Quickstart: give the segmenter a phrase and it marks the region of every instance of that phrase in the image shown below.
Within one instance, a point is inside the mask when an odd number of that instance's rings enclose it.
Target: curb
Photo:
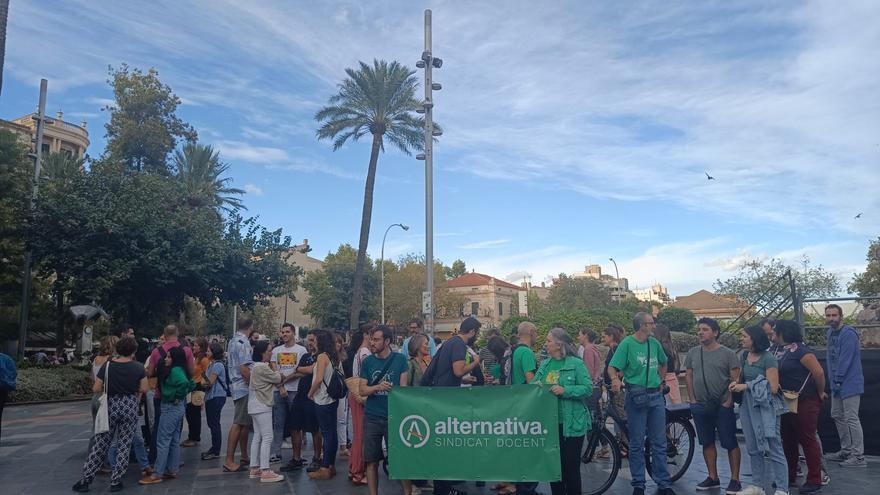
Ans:
[[[91,395],[87,396],[80,396],[67,398],[63,399],[53,400],[40,401],[20,402],[7,402],[4,407],[9,407],[46,404],[61,403],[88,401],[92,399]]]

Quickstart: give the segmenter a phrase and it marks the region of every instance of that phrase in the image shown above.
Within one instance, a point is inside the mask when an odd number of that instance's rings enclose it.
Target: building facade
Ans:
[[[730,321],[735,319],[748,309],[748,304],[731,295],[721,295],[715,294],[706,290],[700,290],[690,295],[677,297],[671,306],[680,308],[687,309],[693,312],[696,318],[709,317],[721,321]]]
[[[90,143],[87,127],[87,122],[83,121],[78,125],[63,120],[63,113],[58,111],[55,119],[46,117],[43,133],[42,153],[45,155],[51,153],[65,153],[75,158],[83,158]],[[31,143],[36,143],[36,123],[31,115],[26,115],[13,120],[3,127],[16,132]]]
[[[591,278],[600,282],[608,291],[613,301],[617,301],[629,299],[633,297],[633,293],[629,291],[628,279],[622,277],[618,278],[608,275],[602,273],[601,265],[592,264],[585,267],[584,272],[570,275],[574,278]]]
[[[671,299],[666,288],[659,284],[655,284],[648,288],[637,288],[632,290],[633,295],[637,300],[645,302],[657,302],[663,305],[668,305],[671,301]]]
[[[278,331],[283,323],[288,322],[294,324],[298,331],[301,327],[310,328],[317,328],[317,322],[310,316],[305,314],[303,310],[309,299],[309,295],[300,282],[297,289],[288,295],[279,297],[271,298],[270,303],[276,315],[276,324],[274,330]],[[304,239],[302,244],[291,247],[289,251],[290,255],[287,259],[288,264],[301,267],[304,271],[303,276],[308,273],[319,270],[323,267],[323,262],[308,255],[309,247],[308,239]]]
[[[483,324],[483,328],[499,327],[501,323],[512,315],[513,306],[523,288],[505,281],[483,274],[472,272],[446,282],[450,293],[461,295],[466,299],[460,312],[461,317],[473,315]],[[447,330],[447,325],[438,325],[436,331],[441,332]],[[461,318],[455,320],[443,321],[443,323],[460,323]]]

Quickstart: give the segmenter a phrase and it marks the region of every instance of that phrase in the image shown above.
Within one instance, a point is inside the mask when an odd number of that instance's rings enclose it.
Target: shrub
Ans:
[[[537,347],[542,346],[549,331],[555,324],[559,324],[576,340],[579,329],[583,327],[589,327],[601,335],[603,329],[611,322],[619,324],[625,329],[631,328],[632,313],[625,309],[609,308],[569,311],[543,311],[529,318],[516,316],[509,318],[502,323],[500,330],[502,336],[507,340],[515,330],[516,326],[523,321],[532,321],[538,329]]]
[[[694,333],[696,319],[693,312],[687,309],[674,307],[668,307],[661,310],[657,315],[656,321],[665,325],[673,332]]]
[[[680,332],[670,332],[675,349],[680,353],[686,353],[692,348],[700,344],[699,339],[696,335]]]
[[[92,380],[90,371],[64,366],[56,366],[51,368],[35,367],[18,370],[17,381],[17,389],[10,396],[10,402],[23,402],[40,401],[61,399],[91,394]]]

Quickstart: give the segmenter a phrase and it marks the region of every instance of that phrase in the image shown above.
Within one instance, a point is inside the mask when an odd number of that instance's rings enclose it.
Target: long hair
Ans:
[[[200,360],[205,357],[208,349],[208,342],[206,338],[202,337],[198,337],[195,341],[195,343],[199,348],[199,353],[195,357],[196,360]]]
[[[770,342],[763,330],[761,326],[753,325],[745,328],[744,330],[749,336],[752,342],[752,348],[748,350],[759,354],[767,351],[770,346]]]
[[[619,325],[612,323],[607,325],[603,332],[605,334],[609,336],[618,344],[622,341],[625,335],[623,328]]]
[[[215,361],[224,361],[224,349],[220,344],[216,342],[212,342],[210,345],[210,349],[212,354],[212,359]]]
[[[253,346],[252,357],[253,362],[256,363],[262,362],[263,358],[263,354],[266,352],[270,345],[270,342],[266,340],[260,340]]]
[[[419,350],[424,342],[427,341],[427,336],[422,333],[418,333],[413,335],[409,342],[407,351],[410,358],[418,357]]]
[[[99,356],[113,356],[116,352],[116,345],[120,339],[116,335],[111,335],[103,338],[100,345],[98,353]]]
[[[489,338],[486,345],[489,350],[500,363],[503,359],[506,352],[509,348],[507,342],[501,337],[496,335]]]
[[[574,346],[573,340],[564,329],[557,327],[549,330],[549,336],[552,336],[555,341],[560,345],[561,358],[564,359],[570,355],[577,355],[577,352]]]
[[[175,346],[168,351],[168,354],[171,358],[171,366],[166,366],[164,369],[163,378],[167,378],[170,374],[172,369],[179,366],[183,371],[188,380],[190,377],[189,367],[187,361],[186,354],[181,346]]]
[[[315,332],[317,349],[318,353],[326,353],[330,359],[331,362],[334,366],[339,364],[339,358],[336,349],[336,344],[332,332],[325,330],[320,330]]]
[[[338,353],[338,360],[343,362],[347,360],[347,353],[343,336],[339,333],[334,333],[334,340],[336,345],[340,350]]]
[[[668,359],[667,368],[670,372],[674,372],[678,370],[678,355],[674,346],[669,328],[663,324],[657,324],[654,331],[654,335],[660,343]]]

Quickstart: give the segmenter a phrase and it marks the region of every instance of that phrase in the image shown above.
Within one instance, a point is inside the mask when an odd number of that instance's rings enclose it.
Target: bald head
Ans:
[[[519,342],[528,345],[530,348],[534,343],[537,336],[537,329],[535,325],[531,322],[526,321],[520,323],[517,327],[517,334],[519,338]]]

